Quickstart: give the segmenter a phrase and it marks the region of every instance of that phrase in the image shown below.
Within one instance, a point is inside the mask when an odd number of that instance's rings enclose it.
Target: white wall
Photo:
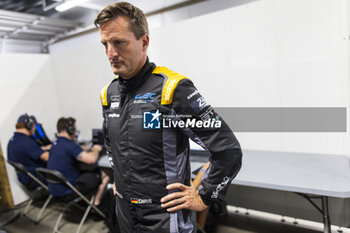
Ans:
[[[115,78],[115,76],[112,71],[97,33],[92,33],[74,39],[55,44],[50,47],[50,51],[58,90],[58,98],[62,106],[62,113],[64,117],[73,116],[77,121],[77,127],[80,131],[80,140],[91,140],[92,133],[91,128],[102,128],[102,109],[100,99],[100,93],[101,89]]]
[[[37,54],[0,54],[0,104],[1,108],[0,121],[0,137],[1,145],[5,159],[7,159],[7,143],[12,136],[15,129],[15,125],[18,117],[24,113],[35,115],[38,121],[42,123],[49,137],[53,139],[56,122],[52,119],[56,119],[61,114],[60,106],[57,97],[56,87],[50,57],[49,55]],[[6,163],[12,192],[15,204],[17,204],[27,199],[27,195],[22,190],[17,180],[15,170]]]
[[[338,0],[311,0],[307,1],[299,0],[261,0],[180,22],[164,27],[152,30],[151,37],[150,57],[160,65],[164,64],[171,68],[188,76],[193,80],[208,102],[215,106],[226,107],[347,107],[349,103],[348,43],[347,12],[343,10],[348,1]],[[348,134],[344,133],[236,133],[243,148],[265,150],[349,154],[348,139]]]

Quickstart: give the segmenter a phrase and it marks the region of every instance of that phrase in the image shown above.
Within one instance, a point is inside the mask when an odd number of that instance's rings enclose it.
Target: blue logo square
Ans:
[[[155,113],[155,111],[148,112],[144,112],[143,117],[143,128],[146,129],[160,129],[161,127],[161,114],[158,109]]]

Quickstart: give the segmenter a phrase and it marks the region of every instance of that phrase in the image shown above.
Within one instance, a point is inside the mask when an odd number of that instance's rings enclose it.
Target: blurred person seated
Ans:
[[[9,141],[7,149],[8,160],[13,162],[20,163],[31,173],[40,180],[44,183],[47,183],[36,173],[35,169],[39,167],[46,167],[46,163],[49,158],[49,154],[48,150],[50,149],[51,145],[40,147],[33,138],[36,128],[37,123],[36,119],[33,115],[23,114],[18,119],[16,125],[16,131],[13,136]],[[18,180],[31,191],[36,188],[40,185],[31,178],[25,174],[17,173]]]
[[[207,162],[201,167],[196,176],[192,181],[192,183],[196,190],[198,190],[201,184],[202,180],[206,178],[208,174],[208,169],[210,165],[210,162]],[[201,228],[199,229],[204,229],[207,217],[209,212],[210,206],[209,207],[199,212],[197,212],[197,227]]]
[[[82,171],[78,168],[81,167],[78,162],[82,162],[88,164],[95,164],[99,157],[99,153],[103,148],[99,145],[95,145],[88,150],[84,150],[74,141],[77,132],[76,128],[75,119],[71,117],[67,118],[61,117],[57,123],[57,138],[53,143],[53,145],[50,151],[50,158],[48,162],[47,168],[53,170],[57,170],[62,173],[69,182],[79,191],[84,194],[88,193],[98,188],[94,202],[97,207],[100,203],[106,187],[109,181],[109,177],[105,173],[100,171],[96,165],[96,169],[90,169],[87,171]],[[64,201],[70,201],[78,196],[69,188],[62,184],[52,184],[48,184],[50,193],[55,197],[59,197]]]

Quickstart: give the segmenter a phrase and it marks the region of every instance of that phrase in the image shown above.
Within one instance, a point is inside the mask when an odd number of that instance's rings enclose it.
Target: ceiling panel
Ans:
[[[5,41],[11,39],[11,43],[4,43],[10,45],[14,45],[17,39],[21,44],[25,40],[37,42],[35,44],[41,48],[43,52],[47,51],[44,48],[49,44],[54,42],[61,38],[63,38],[88,30],[92,30],[93,26],[93,22],[99,11],[108,5],[115,3],[117,0],[91,0],[79,6],[63,12],[57,12],[54,8],[46,7],[44,3],[52,3],[65,0],[0,0],[0,40]],[[177,5],[187,2],[191,4],[202,0],[130,0],[128,1],[143,10],[145,14],[156,12]],[[38,51],[38,49],[29,49],[25,51]],[[16,48],[21,48],[25,45],[21,45]]]
[[[45,52],[44,48],[47,43],[47,41],[51,40],[61,34],[67,32],[80,28],[82,25],[81,23],[73,21],[54,18],[50,18],[45,16],[35,15],[24,13],[15,12],[4,10],[0,10],[0,39],[6,40],[11,39],[11,43],[5,43],[9,46],[14,46],[16,40],[18,40],[18,43],[22,43],[23,40],[36,41],[34,45],[40,47],[35,49],[24,49],[23,52],[34,51],[40,51]],[[16,46],[15,45],[16,49],[6,49],[1,51],[18,51],[17,48],[24,48],[25,44],[20,46]],[[29,46],[33,46],[33,44],[28,44]]]

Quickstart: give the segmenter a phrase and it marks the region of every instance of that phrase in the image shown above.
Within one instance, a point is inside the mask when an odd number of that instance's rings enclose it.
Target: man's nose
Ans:
[[[118,52],[116,48],[114,46],[110,45],[109,47],[108,45],[107,54],[108,58],[111,60],[116,57],[118,56]]]

